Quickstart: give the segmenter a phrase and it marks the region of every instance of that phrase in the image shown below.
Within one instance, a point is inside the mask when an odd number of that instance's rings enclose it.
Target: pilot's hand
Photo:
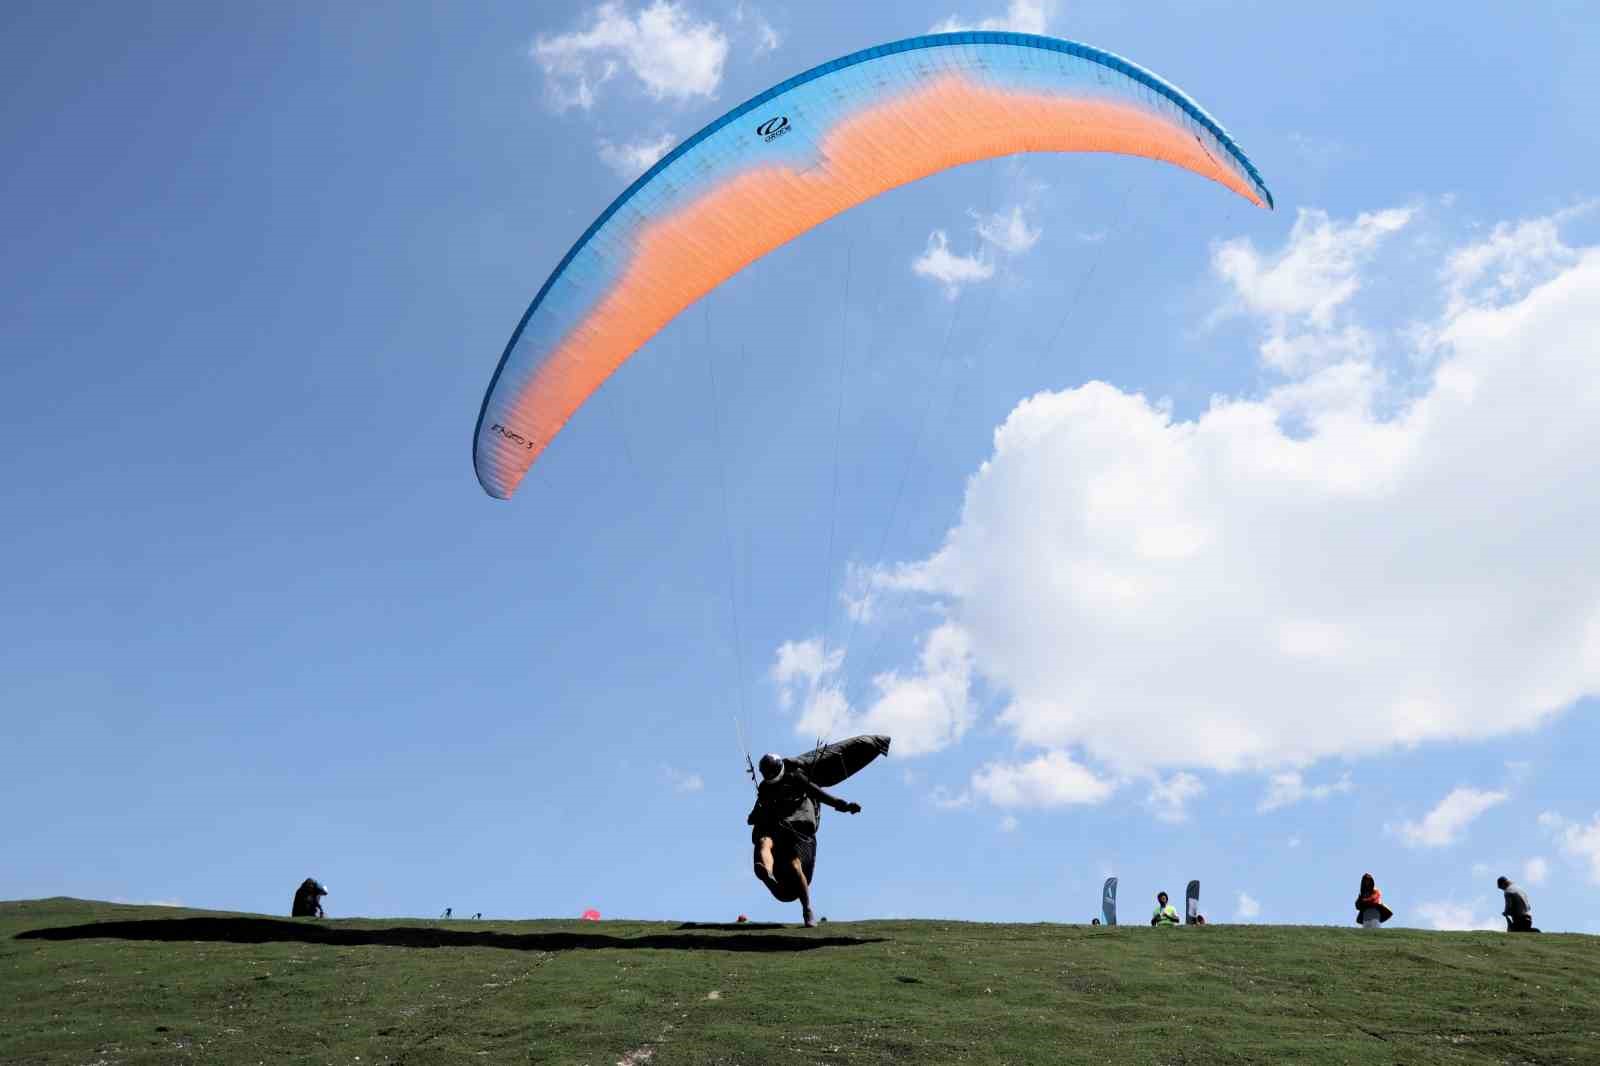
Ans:
[[[859,803],[850,802],[846,804],[843,809],[845,813],[848,813],[853,815],[860,813],[862,809]]]

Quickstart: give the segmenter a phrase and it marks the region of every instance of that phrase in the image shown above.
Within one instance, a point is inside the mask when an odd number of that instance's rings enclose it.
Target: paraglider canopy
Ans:
[[[1165,161],[1222,184],[1256,205],[1271,208],[1272,198],[1255,167],[1221,126],[1178,88],[1120,56],[1074,42],[1026,34],[981,31],[920,36],[856,52],[790,78],[742,104],[684,141],[630,186],[591,224],[545,282],[510,338],[483,399],[474,435],[474,468],[487,494],[509,499],[535,460],[571,417],[622,363],[684,309],[756,259],[840,213],[893,188],[964,163],[1025,152],[1111,152]]]

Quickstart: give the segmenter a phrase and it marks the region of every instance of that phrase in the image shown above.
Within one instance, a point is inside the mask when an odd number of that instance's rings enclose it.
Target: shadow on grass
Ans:
[[[487,948],[554,952],[574,950],[619,949],[704,950],[746,952],[810,951],[818,948],[859,946],[879,942],[883,939],[843,936],[744,934],[719,936],[678,933],[625,936],[563,932],[517,934],[488,931],[460,931],[426,927],[356,928],[308,921],[239,917],[194,917],[184,918],[101,922],[24,931],[15,938],[60,941],[102,938],[166,942],[208,941],[245,944],[300,943],[345,946],[371,945],[416,948]]]
[[[783,923],[753,922],[731,923],[713,923],[685,922],[673,927],[678,931],[693,930],[708,930],[734,932],[743,932],[782,929],[786,927]]]

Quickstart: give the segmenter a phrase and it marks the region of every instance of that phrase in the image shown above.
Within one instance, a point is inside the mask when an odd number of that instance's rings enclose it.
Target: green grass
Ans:
[[[624,922],[312,921],[53,899],[0,904],[0,1063],[92,1064],[201,1062],[634,1064],[1061,1063],[1600,1063],[1600,941],[1590,937],[1251,926],[1164,929],[889,921],[827,924],[816,930]]]

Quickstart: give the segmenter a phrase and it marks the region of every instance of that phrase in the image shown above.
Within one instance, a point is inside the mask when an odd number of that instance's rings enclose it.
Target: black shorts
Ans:
[[[799,833],[785,826],[757,826],[752,829],[751,842],[757,845],[762,837],[772,837],[775,867],[785,867],[796,855],[800,858],[803,872],[808,886],[813,879],[816,855],[816,839],[814,835]]]

